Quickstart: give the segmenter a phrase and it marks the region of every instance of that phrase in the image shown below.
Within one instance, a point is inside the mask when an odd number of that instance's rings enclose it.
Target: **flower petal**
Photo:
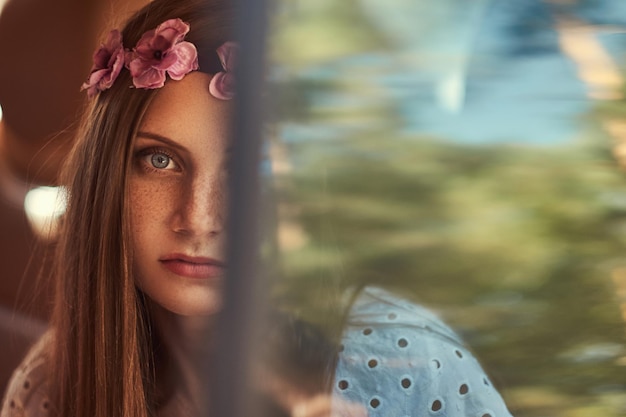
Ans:
[[[170,51],[175,43],[165,37],[160,35],[156,35],[150,43],[153,55],[155,51],[159,51],[164,54]]]
[[[149,68],[136,76],[137,77],[133,77],[133,85],[138,88],[143,88],[150,89],[159,88],[163,86],[165,81],[165,71],[159,70],[153,68]]]
[[[198,69],[198,60],[196,47],[191,42],[181,42],[174,47],[170,54],[176,57],[176,60],[167,70],[170,77],[175,80],[180,80],[188,73]]]
[[[209,87],[209,92],[215,97],[222,100],[229,100],[233,98],[235,94],[235,82],[234,77],[231,73],[221,72],[214,75],[210,82]]]
[[[152,67],[161,70],[168,70],[171,66],[175,65],[175,64],[178,59],[178,58],[177,54],[173,51],[169,51],[160,61],[156,61],[156,60],[152,63]]]
[[[216,51],[219,58],[225,71],[229,72],[234,70],[236,66],[238,61],[237,57],[239,52],[239,45],[235,42],[229,41],[221,45]]]
[[[95,69],[99,69],[106,68],[112,54],[105,48],[101,46],[93,55],[93,64],[92,71]]]
[[[153,38],[155,34],[155,30],[150,30],[142,35],[135,48],[134,47],[134,52],[139,55],[150,60],[153,56],[154,51],[151,44]]]
[[[98,91],[102,91],[98,87],[99,82],[102,78],[108,71],[107,69],[99,69],[101,70],[96,70],[91,73],[87,81],[81,85],[81,91],[86,89],[88,92],[88,97],[93,97]]]
[[[121,39],[121,35],[119,31],[113,30],[108,34],[107,39],[93,54],[93,64],[92,71],[96,69],[100,69],[108,67],[110,62],[111,56],[116,54],[118,50],[123,49]]]
[[[100,79],[99,84],[100,91],[107,89],[111,87],[118,76],[120,72],[124,65],[124,52],[121,48],[115,55],[113,55],[110,61],[111,65],[109,67]]]
[[[145,60],[138,56],[130,61],[128,64],[128,68],[133,78],[138,77],[145,72],[152,68],[149,62]]]
[[[109,33],[106,41],[93,55],[94,63],[88,81],[81,86],[81,90],[88,89],[88,97],[93,97],[97,92],[105,90],[111,87],[113,83],[118,76],[124,64],[124,51],[121,39],[120,31],[114,30]]]
[[[169,41],[172,45],[177,43],[181,41],[189,31],[190,28],[189,25],[184,22],[180,18],[170,19],[164,22],[155,29],[156,34],[162,36]]]
[[[110,31],[104,45],[103,46],[110,51],[112,51],[116,50],[121,47],[122,43],[122,36],[119,30],[115,29],[111,31]]]
[[[111,71],[114,73],[116,78],[117,76],[121,70],[125,65],[125,53],[124,48],[120,47],[116,54],[113,55],[109,63],[110,63]]]
[[[135,59],[137,59],[137,54],[133,51],[126,50],[125,52],[124,50],[124,63],[126,68],[130,68],[130,63]]]

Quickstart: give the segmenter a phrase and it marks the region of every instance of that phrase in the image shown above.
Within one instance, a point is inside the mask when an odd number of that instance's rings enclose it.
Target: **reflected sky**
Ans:
[[[482,0],[468,1],[449,0],[432,2],[393,1],[394,6],[375,0],[361,0],[367,16],[394,44],[390,53],[374,53],[351,56],[309,70],[311,77],[323,79],[336,78],[338,73],[351,80],[361,79],[373,88],[380,87],[380,99],[392,102],[403,120],[397,131],[425,134],[465,143],[511,142],[515,143],[557,145],[577,139],[584,128],[582,119],[596,103],[588,98],[588,92],[594,87],[580,77],[580,64],[564,53],[559,41],[556,18],[560,16],[578,20],[577,24],[592,28],[589,35],[616,68],[623,68],[626,45],[626,2],[605,0],[597,1],[580,1],[568,6],[552,6],[541,0],[493,1]],[[353,96],[326,96],[322,100],[333,100],[336,107],[354,107]]]

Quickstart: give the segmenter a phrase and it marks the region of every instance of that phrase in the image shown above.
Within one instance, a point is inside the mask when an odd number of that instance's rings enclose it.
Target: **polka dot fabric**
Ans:
[[[504,402],[475,358],[464,346],[460,338],[434,314],[426,309],[378,288],[366,288],[355,301],[342,337],[342,345],[334,380],[333,394],[343,400],[365,406],[370,417],[420,417],[424,416],[467,417],[512,417]],[[335,412],[342,416],[341,401],[336,401]]]
[[[0,413],[0,417],[47,417],[50,413],[49,388],[47,382],[47,370],[48,358],[47,353],[50,342],[50,333],[43,336],[31,350],[21,364],[14,372],[8,386]]]

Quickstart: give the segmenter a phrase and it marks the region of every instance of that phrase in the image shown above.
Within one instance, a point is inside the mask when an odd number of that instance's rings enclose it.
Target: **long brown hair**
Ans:
[[[157,90],[132,89],[129,72],[123,69],[112,87],[98,95],[86,110],[76,142],[66,164],[61,180],[68,190],[68,204],[55,259],[54,276],[56,283],[55,305],[52,318],[54,333],[52,355],[51,387],[53,396],[52,410],[57,416],[122,417],[146,417],[155,413],[154,362],[150,331],[150,323],[142,297],[135,287],[132,269],[132,251],[130,236],[127,179],[131,164],[134,137],[144,114]],[[214,55],[217,47],[231,38],[233,13],[229,0],[154,0],[132,17],[122,31],[125,47],[135,45],[142,34],[170,18],[180,18],[189,24],[191,29],[185,39],[198,47],[201,70],[203,57]]]

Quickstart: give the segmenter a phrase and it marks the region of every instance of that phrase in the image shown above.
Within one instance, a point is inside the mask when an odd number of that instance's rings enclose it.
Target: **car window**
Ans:
[[[626,300],[626,180],[620,166],[624,164],[624,64],[626,7],[621,1],[520,1],[512,2],[328,0],[314,2],[278,0],[270,23],[268,87],[270,106],[263,173],[265,200],[263,258],[268,266],[271,306],[317,331],[332,344],[339,344],[356,294],[364,288],[379,288],[435,313],[463,340],[499,391],[513,416],[621,415],[624,405],[624,307]],[[382,412],[368,402],[369,413]]]

